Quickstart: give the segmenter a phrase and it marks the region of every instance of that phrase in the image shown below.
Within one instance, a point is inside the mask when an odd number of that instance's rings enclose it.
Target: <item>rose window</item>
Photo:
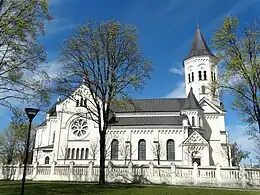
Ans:
[[[87,125],[87,121],[85,119],[79,118],[77,119],[75,119],[72,123],[71,127],[72,133],[73,135],[80,138],[86,135],[87,133],[88,126]]]

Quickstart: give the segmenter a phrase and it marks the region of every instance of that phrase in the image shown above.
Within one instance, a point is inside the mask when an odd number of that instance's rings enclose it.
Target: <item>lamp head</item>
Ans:
[[[26,111],[27,117],[28,117],[31,122],[40,110],[39,109],[31,108],[25,108],[25,113]]]

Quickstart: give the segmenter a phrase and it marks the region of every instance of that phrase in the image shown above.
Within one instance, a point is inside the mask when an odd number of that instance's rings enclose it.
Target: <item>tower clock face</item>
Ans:
[[[84,139],[89,133],[88,127],[87,120],[83,118],[77,118],[73,120],[71,124],[71,132],[72,136],[76,139]]]

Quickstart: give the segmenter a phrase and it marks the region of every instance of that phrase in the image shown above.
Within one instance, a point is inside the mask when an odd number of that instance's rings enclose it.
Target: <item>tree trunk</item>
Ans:
[[[105,152],[106,148],[104,147],[106,147],[105,140],[105,135],[101,135],[100,138],[100,168],[99,183],[100,185],[105,184]]]

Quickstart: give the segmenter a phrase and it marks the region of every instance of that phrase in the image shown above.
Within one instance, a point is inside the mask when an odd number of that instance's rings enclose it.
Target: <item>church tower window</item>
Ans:
[[[205,70],[204,73],[204,80],[207,80],[207,75]]]
[[[174,161],[175,159],[175,145],[174,141],[170,139],[170,140],[167,141],[167,160],[170,161]]]
[[[192,126],[195,126],[195,117],[192,117]]]
[[[216,74],[214,72],[214,82],[216,79]]]
[[[118,140],[114,139],[111,144],[111,160],[118,160],[118,144],[119,146]]]
[[[138,160],[146,160],[146,141],[144,139],[140,139],[142,140],[139,140],[138,145]]]
[[[202,92],[202,94],[205,94],[205,88],[204,84],[201,88]]]
[[[194,80],[194,72],[192,72],[192,83]]]
[[[188,74],[188,81],[190,84],[191,81],[190,74]]]
[[[202,75],[201,71],[198,72],[199,80],[202,80]]]

